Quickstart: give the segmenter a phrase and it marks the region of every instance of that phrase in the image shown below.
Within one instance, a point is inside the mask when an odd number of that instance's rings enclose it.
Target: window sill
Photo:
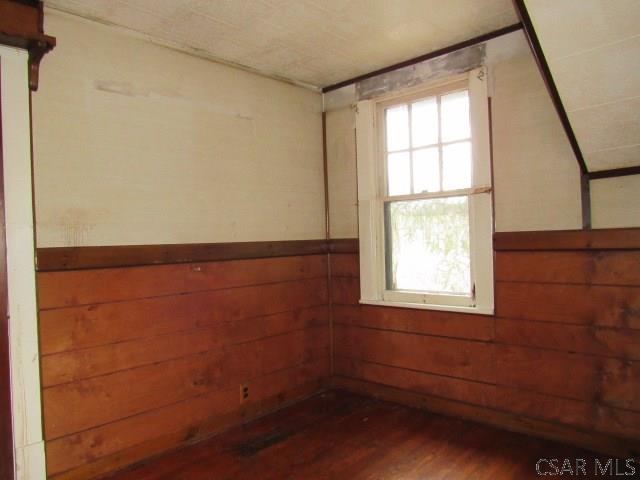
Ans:
[[[408,308],[424,310],[429,310],[453,312],[470,314],[487,315],[494,315],[494,307],[470,307],[446,305],[426,304],[403,302],[395,302],[380,300],[364,300],[362,298],[359,302],[360,304],[391,307]]]

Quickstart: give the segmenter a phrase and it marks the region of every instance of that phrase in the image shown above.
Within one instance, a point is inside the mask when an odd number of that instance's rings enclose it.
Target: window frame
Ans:
[[[486,314],[493,314],[493,253],[491,240],[493,231],[492,196],[490,162],[487,81],[487,70],[483,67],[469,72],[406,91],[396,93],[358,103],[356,123],[358,153],[358,191],[360,243],[361,299],[359,303]],[[469,93],[472,155],[472,183],[470,188],[465,189],[392,196],[387,195],[387,178],[385,136],[385,110],[391,106],[414,102],[423,98],[451,93],[467,89]],[[472,287],[471,295],[453,295],[387,289],[385,227],[385,205],[393,201],[453,197],[467,195],[469,208],[470,271]],[[438,146],[441,155],[442,141],[438,138]],[[410,144],[409,150],[415,150]]]

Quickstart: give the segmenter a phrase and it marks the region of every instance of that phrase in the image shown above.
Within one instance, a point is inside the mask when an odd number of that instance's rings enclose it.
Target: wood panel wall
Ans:
[[[495,270],[496,282],[496,315],[487,316],[409,309],[359,305],[358,254],[331,254],[330,259],[336,374],[335,385],[492,423],[503,427],[576,443],[608,453],[638,455],[640,442],[640,242],[629,246],[630,239],[638,239],[638,231],[631,231],[626,235],[613,231],[610,238],[602,233],[551,234],[545,243],[545,234],[510,234],[496,242]]]
[[[52,479],[91,478],[189,441],[193,441],[321,390],[330,372],[327,263],[327,254],[275,258],[47,272],[38,273],[44,417],[48,474]]]
[[[628,234],[565,234],[503,235],[496,244],[496,315],[490,316],[359,305],[359,262],[356,241],[331,241],[321,253],[270,258],[90,269],[38,272],[44,415],[48,474],[54,480],[92,478],[180,445],[191,442],[314,393],[326,386],[334,363],[332,385],[541,436],[564,440],[608,453],[638,455],[640,439],[640,233],[635,230]]]

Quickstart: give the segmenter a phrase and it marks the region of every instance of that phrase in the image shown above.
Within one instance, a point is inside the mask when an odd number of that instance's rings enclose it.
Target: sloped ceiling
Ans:
[[[46,6],[126,28],[146,35],[176,47],[247,67],[266,74],[317,87],[326,86],[516,23],[517,18],[510,0],[216,0],[45,0]]]
[[[640,0],[527,0],[525,3],[558,90],[589,170],[594,171],[640,165]]]

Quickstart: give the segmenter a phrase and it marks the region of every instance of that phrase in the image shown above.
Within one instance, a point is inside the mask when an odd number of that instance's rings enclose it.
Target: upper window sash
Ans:
[[[477,167],[477,157],[480,149],[476,148],[474,135],[479,129],[472,114],[477,102],[472,94],[469,76],[466,75],[433,88],[376,102],[374,126],[377,140],[376,148],[380,161],[377,170],[379,175],[377,189],[379,197],[385,200],[419,198],[434,198],[440,196],[458,195],[462,193],[476,194],[490,190],[490,176],[485,174],[487,169]],[[442,110],[442,98],[447,98],[460,92],[467,92],[469,117],[469,131],[457,132],[461,135],[453,139],[443,139],[443,130],[446,126],[445,116]],[[459,179],[446,176],[445,152],[448,147],[468,143],[470,147],[470,179],[467,188],[459,187]],[[414,123],[413,107],[427,101],[438,107],[436,111],[431,110],[430,115],[423,117],[438,134],[428,136],[431,143],[416,143],[413,138],[417,130]],[[387,130],[389,111],[395,111],[396,120],[390,123],[403,128],[394,131],[396,137],[401,137],[402,141],[390,146],[387,144],[388,134]],[[428,185],[416,175],[415,169],[418,164],[422,164],[422,168],[431,168],[438,175],[435,183],[433,179],[427,181]],[[391,156],[396,156],[396,160],[399,164],[397,171],[401,176],[399,189],[397,181],[391,186],[389,161]],[[417,155],[425,154],[437,148],[437,165],[429,164],[434,160],[423,157],[418,161]],[[446,185],[445,177],[454,181],[454,185]],[[398,117],[398,109],[404,109],[404,115]],[[447,104],[447,109],[451,109],[453,102]],[[404,158],[398,158],[398,154],[404,154]],[[417,184],[424,188],[416,188]]]

